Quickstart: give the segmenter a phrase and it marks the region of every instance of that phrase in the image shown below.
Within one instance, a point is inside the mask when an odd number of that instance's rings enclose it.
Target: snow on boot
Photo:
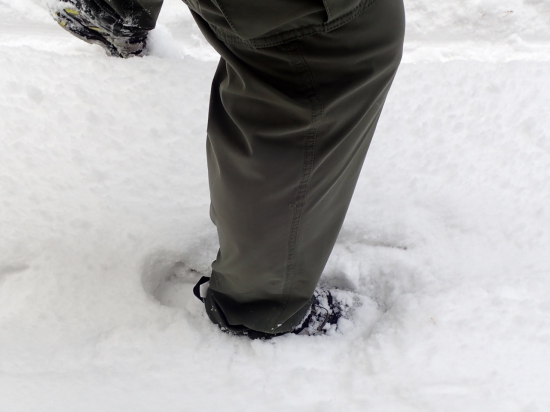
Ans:
[[[359,305],[354,293],[337,289],[317,288],[314,293],[311,307],[302,324],[295,329],[293,333],[301,335],[321,335],[333,332],[338,330],[338,322],[340,318],[348,319],[351,311],[353,307]]]
[[[110,56],[127,58],[128,57],[141,55],[145,49],[148,30],[143,29],[129,21],[124,21],[104,0],[64,0],[56,2],[50,6],[50,12],[59,25],[75,36],[89,43],[101,45]]]

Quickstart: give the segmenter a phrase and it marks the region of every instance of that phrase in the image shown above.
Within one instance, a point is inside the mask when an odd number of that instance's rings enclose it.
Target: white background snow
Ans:
[[[404,60],[390,95],[339,241],[325,271],[324,282],[364,294],[366,303],[342,329],[342,334],[320,337],[287,336],[269,341],[251,341],[222,334],[210,322],[189,290],[198,272],[207,273],[216,251],[216,233],[208,218],[209,202],[204,150],[209,86],[217,57],[204,41],[182,3],[168,0],[151,39],[151,56],[126,60],[107,58],[101,49],[73,38],[54,24],[40,0],[0,0],[0,412],[299,411],[545,412],[550,410],[550,119],[550,2],[546,0],[406,0],[408,28]]]

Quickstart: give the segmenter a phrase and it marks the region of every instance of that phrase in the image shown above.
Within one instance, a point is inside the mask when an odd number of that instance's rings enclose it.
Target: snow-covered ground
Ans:
[[[197,271],[207,273],[216,250],[216,235],[208,217],[208,199],[204,146],[209,85],[217,57],[203,40],[184,7],[176,0],[167,0],[158,28],[152,33],[151,56],[126,60],[107,58],[100,49],[72,38],[52,22],[41,0],[0,0],[0,412],[299,411],[545,412],[550,410],[550,207],[550,3],[546,0],[458,0],[451,2],[406,0],[409,21],[405,59],[389,98],[345,225],[323,278],[325,282],[363,294],[366,303],[338,335],[319,337],[287,336],[269,341],[251,341],[222,334],[209,322],[199,302],[189,292]]]

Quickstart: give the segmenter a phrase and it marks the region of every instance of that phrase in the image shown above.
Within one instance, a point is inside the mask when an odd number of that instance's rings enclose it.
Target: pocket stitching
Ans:
[[[245,40],[239,37],[231,24],[230,25],[235,34],[230,33],[210,24],[210,26],[218,38],[224,42],[254,48],[260,48],[276,46],[282,44],[307,36],[321,32],[326,33],[341,27],[378,2],[380,0],[366,0],[345,14],[330,22],[317,25],[311,25],[298,28],[292,29],[266,36],[257,37],[249,40]],[[276,40],[271,40],[278,37],[283,37],[293,32],[300,32],[287,38]]]

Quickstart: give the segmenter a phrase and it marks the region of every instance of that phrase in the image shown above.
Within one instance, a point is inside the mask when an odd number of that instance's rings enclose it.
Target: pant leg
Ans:
[[[404,29],[403,0],[379,0],[376,4],[342,26],[327,33],[317,33],[271,47],[256,48],[220,41],[202,17],[194,14],[205,36],[222,56],[213,82],[209,117],[207,147],[212,219],[218,230],[220,249],[213,268],[205,307],[212,321],[237,332],[248,329],[273,334],[291,331],[303,318],[309,308],[311,298],[340,230],[383,105],[401,58]]]

